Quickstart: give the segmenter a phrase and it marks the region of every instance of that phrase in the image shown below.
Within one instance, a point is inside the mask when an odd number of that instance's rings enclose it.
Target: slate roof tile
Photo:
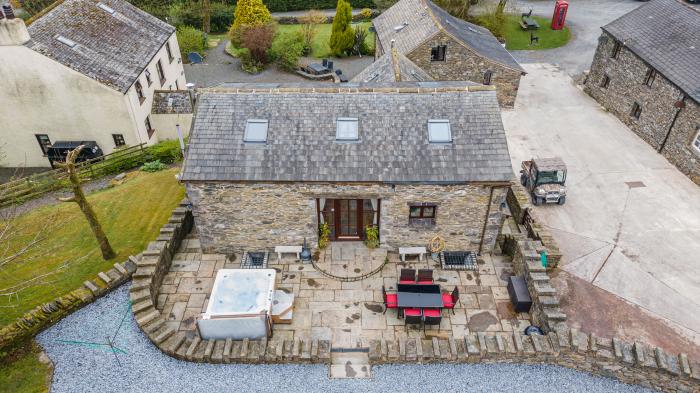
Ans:
[[[444,92],[414,92],[420,83],[403,82],[377,85],[378,89],[370,91],[362,84],[354,84],[359,89],[349,92],[332,91],[320,92],[311,87],[299,92],[280,92],[290,85],[279,84],[261,89],[255,94],[242,93],[235,89],[213,89],[200,94],[183,174],[184,181],[359,181],[382,182],[456,182],[509,181],[513,176],[505,135],[494,89],[473,88],[469,82],[447,82],[443,84]],[[427,121],[434,118],[450,119],[453,143],[436,145],[428,142]],[[263,118],[268,120],[268,141],[263,144],[243,143],[246,119]],[[360,140],[353,143],[335,141],[336,121],[337,117],[357,117]],[[391,87],[395,92],[382,92],[378,90]],[[248,88],[255,88],[255,84],[239,84]]]
[[[676,0],[653,0],[606,25],[601,28],[620,41],[628,48],[648,63],[696,101],[700,103],[700,10],[682,1]]]

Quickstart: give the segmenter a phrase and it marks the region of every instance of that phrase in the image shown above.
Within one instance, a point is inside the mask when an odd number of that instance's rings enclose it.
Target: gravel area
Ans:
[[[497,365],[456,365],[452,364],[377,366],[373,368],[373,380],[329,380],[327,367],[319,365],[217,365],[188,363],[169,358],[154,347],[137,327],[128,308],[128,283],[103,298],[66,318],[53,327],[41,333],[37,338],[55,365],[52,392],[211,392],[218,391],[273,392],[322,392],[326,393],[360,391],[365,393],[417,391],[428,392],[462,391],[495,392],[511,391],[526,392],[652,392],[641,387],[622,384],[612,380],[553,366],[534,366],[507,364]],[[116,357],[105,344],[107,337],[115,338]]]

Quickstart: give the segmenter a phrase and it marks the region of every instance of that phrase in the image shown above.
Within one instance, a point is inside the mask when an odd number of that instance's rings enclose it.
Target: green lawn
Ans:
[[[158,172],[149,173],[138,171],[131,173],[123,184],[94,193],[88,196],[117,255],[113,260],[103,261],[99,249],[84,217],[75,203],[61,203],[36,209],[16,218],[16,235],[10,237],[9,248],[17,250],[43,228],[49,228],[50,232],[46,240],[27,254],[34,258],[24,262],[9,265],[0,269],[0,290],[16,285],[68,262],[67,267],[59,273],[49,278],[45,284],[31,287],[21,292],[18,299],[1,298],[2,306],[16,306],[0,309],[0,326],[6,325],[32,308],[81,286],[84,281],[95,277],[98,272],[109,269],[115,262],[122,262],[130,255],[135,255],[142,251],[148,243],[157,237],[160,227],[166,223],[172,211],[184,197],[184,188],[173,178],[179,169],[173,168]]]
[[[49,366],[39,361],[38,355],[40,350],[35,343],[30,343],[26,347],[12,355],[11,358],[0,361],[0,393],[43,393],[48,391],[48,386]]]
[[[331,32],[332,24],[320,24],[318,28],[312,44],[312,51],[311,56],[318,58],[330,57],[330,52],[329,43]],[[294,25],[278,25],[277,34],[288,34],[299,31],[302,25],[296,24]],[[374,47],[374,33],[368,31],[366,41],[370,47]],[[367,29],[371,26],[371,22],[362,22],[357,24],[363,27]]]
[[[519,23],[521,19],[520,15],[508,15],[505,32],[506,40],[506,48],[509,50],[526,50],[549,49],[556,48],[564,45],[570,40],[571,34],[569,28],[565,26],[563,30],[551,30],[551,19],[535,16],[532,17],[539,23],[540,28],[536,30],[524,30],[520,27]],[[539,38],[539,43],[534,45],[530,46],[530,34],[532,33]]]

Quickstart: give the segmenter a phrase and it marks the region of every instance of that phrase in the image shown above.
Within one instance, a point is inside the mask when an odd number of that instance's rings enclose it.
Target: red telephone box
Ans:
[[[566,16],[569,4],[567,0],[557,0],[556,2],[552,19],[551,28],[554,30],[560,30],[564,27],[565,23]]]

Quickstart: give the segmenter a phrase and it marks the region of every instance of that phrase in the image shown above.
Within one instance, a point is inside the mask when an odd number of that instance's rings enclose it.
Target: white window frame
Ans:
[[[451,127],[449,119],[430,119],[428,122],[428,138],[430,143],[452,143],[453,140],[451,132]],[[434,132],[441,133],[446,130],[434,129],[431,125],[436,125],[441,124],[446,124],[447,138],[438,138],[439,135],[434,135]]]
[[[339,117],[341,118],[337,118],[336,125],[336,140],[341,141],[359,141],[359,118]]]
[[[249,143],[266,143],[267,141],[269,123],[267,119],[248,119],[246,123],[244,138],[244,142]],[[255,130],[251,128],[258,124],[264,124],[264,135],[255,135],[256,131],[262,134],[263,130]]]
[[[699,153],[700,155],[700,127],[698,127],[697,130],[696,134],[694,138],[691,142],[691,146],[695,149],[696,153]]]

